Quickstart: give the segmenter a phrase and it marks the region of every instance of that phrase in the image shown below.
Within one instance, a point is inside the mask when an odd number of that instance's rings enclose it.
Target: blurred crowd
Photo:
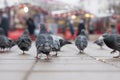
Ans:
[[[18,8],[18,12],[16,9],[12,8],[5,8],[4,10],[0,10],[0,27],[5,31],[5,35],[11,38],[10,31],[11,33],[17,30],[23,30],[24,32],[24,29],[28,28],[30,36],[33,40],[34,40],[37,35],[38,35],[40,31],[40,27],[43,26],[50,32],[57,35],[60,35],[67,39],[71,39],[74,40],[77,35],[79,35],[82,29],[85,29],[87,35],[92,34],[101,34],[107,31],[113,34],[118,33],[120,34],[120,20],[116,18],[112,17],[114,16],[109,16],[101,18],[89,18],[78,16],[77,15],[78,20],[76,22],[75,19],[70,18],[72,15],[64,17],[65,18],[53,18],[48,12],[43,10],[40,8],[39,8],[33,7],[35,8],[30,8],[31,10],[27,13],[20,11],[21,8]],[[19,36],[18,34],[17,38]]]

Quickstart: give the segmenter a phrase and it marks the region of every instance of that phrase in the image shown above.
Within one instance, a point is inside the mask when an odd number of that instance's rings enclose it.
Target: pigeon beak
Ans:
[[[99,39],[102,39],[103,41],[104,37],[102,36],[101,35]]]

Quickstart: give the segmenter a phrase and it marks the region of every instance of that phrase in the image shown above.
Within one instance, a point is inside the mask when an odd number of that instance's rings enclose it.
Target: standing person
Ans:
[[[34,35],[35,25],[32,17],[30,17],[26,20],[26,24],[28,28],[29,32],[31,38],[34,39]]]
[[[57,35],[58,25],[56,24],[58,23],[52,22],[48,24],[49,28],[48,26],[48,31],[54,34],[55,35]]]
[[[73,20],[70,20],[67,24],[69,28],[71,35],[72,40],[74,36],[74,31]]]
[[[81,33],[82,29],[86,29],[85,28],[84,20],[80,20],[80,23],[78,25],[78,31],[77,35],[79,35]]]
[[[34,16],[34,20],[36,28],[35,28],[34,32],[35,36],[38,36],[39,35],[41,26],[45,26],[46,21],[46,17],[45,17],[48,13],[44,11],[40,8],[39,9],[35,15]]]
[[[38,12],[34,15],[34,22],[36,27],[34,31],[35,37],[37,37],[40,31],[40,16]]]
[[[8,36],[8,32],[9,24],[9,18],[7,13],[5,11],[2,15],[1,20],[0,27],[3,28],[4,31],[6,36]]]
[[[94,24],[92,20],[91,19],[88,26],[88,30],[90,34],[94,34]]]

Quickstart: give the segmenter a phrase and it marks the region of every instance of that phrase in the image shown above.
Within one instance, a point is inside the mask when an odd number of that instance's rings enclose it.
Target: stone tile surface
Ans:
[[[22,51],[18,49],[17,45],[10,50],[12,51],[8,51],[4,53],[1,52],[0,55],[0,80],[69,80],[108,80],[118,80],[120,76],[120,58],[116,59],[112,58],[119,53],[114,54],[110,54],[111,49],[110,49],[105,46],[104,47],[103,49],[99,49],[101,48],[95,44],[92,43],[94,42],[89,41],[88,47],[85,50],[84,54],[79,54],[78,55],[79,51],[75,46],[73,41],[73,44],[67,45],[63,47],[62,48],[58,55],[58,57],[53,57],[52,55],[56,54],[54,53],[56,52],[51,52],[51,58],[49,61],[44,60],[45,56],[46,57],[43,53],[42,58],[42,59],[37,62],[36,61],[35,57],[36,55],[36,50],[34,42],[33,43],[31,49],[24,55],[22,55]]]

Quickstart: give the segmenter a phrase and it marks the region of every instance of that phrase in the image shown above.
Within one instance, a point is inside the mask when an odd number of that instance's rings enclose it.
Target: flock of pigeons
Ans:
[[[73,43],[69,41],[64,39],[63,38],[53,34],[47,31],[45,27],[41,27],[41,30],[35,41],[35,45],[37,50],[36,60],[37,58],[37,60],[41,58],[41,56],[38,56],[42,53],[46,55],[48,57],[45,59],[49,60],[50,53],[51,51],[55,51],[56,53],[54,56],[58,56],[57,55],[57,52],[60,51],[61,47],[67,44],[71,44]],[[0,48],[2,52],[3,50],[3,53],[6,49],[10,49],[14,46],[17,45],[23,52],[23,54],[25,54],[24,51],[28,51],[31,47],[32,41],[29,36],[29,31],[26,29],[23,34],[24,35],[20,36],[18,40],[16,41],[10,39],[4,35],[4,32],[2,28],[0,28]],[[117,51],[119,51],[119,55],[113,58],[119,58],[120,56],[120,35],[118,34],[114,34],[104,33],[99,39],[94,42],[95,43],[101,47],[101,49],[104,44],[105,44],[110,48],[114,50],[110,53],[113,53]],[[79,49],[80,53],[84,53],[84,49],[87,47],[88,43],[88,39],[85,33],[85,30],[82,30],[80,34],[80,35],[77,36],[75,40],[75,46]]]
[[[39,55],[40,54],[42,53],[47,55],[47,59],[46,57],[47,61],[49,59],[49,55],[51,51],[55,51],[56,53],[54,56],[58,56],[57,55],[57,52],[61,50],[61,46],[62,47],[67,44],[71,44],[73,43],[69,41],[64,39],[63,38],[53,34],[47,31],[45,27],[43,26],[42,25],[41,30],[35,41],[35,44],[37,51],[36,59],[39,59],[40,58]],[[2,52],[3,52],[8,49],[10,50],[13,46],[17,45],[19,49],[23,51],[23,53],[24,55],[26,50],[27,51],[31,48],[32,44],[32,41],[30,37],[29,36],[29,32],[27,28],[22,35],[18,38],[19,39],[15,41],[10,39],[4,35],[4,32],[2,28],[0,28],[0,48]]]

